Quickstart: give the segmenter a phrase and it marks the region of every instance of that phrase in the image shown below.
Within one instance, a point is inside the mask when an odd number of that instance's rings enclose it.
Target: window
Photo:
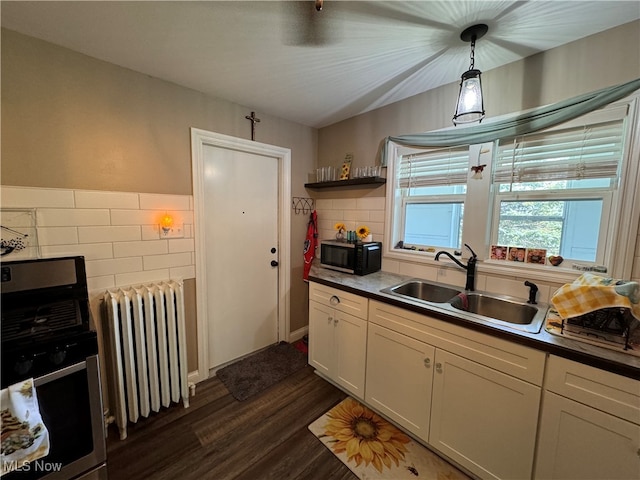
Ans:
[[[606,266],[609,274],[623,278],[630,277],[640,214],[640,166],[636,160],[640,155],[637,99],[635,97],[550,129],[482,145],[418,150],[394,145],[388,158],[387,227],[385,254],[391,258],[427,263],[432,262],[435,251],[447,249],[452,253],[467,242],[479,254],[481,271],[484,267],[495,272],[517,268],[539,269],[542,277],[554,279],[574,263]],[[496,261],[487,263],[493,245],[546,251],[546,256],[561,255],[565,260],[559,269],[528,260],[523,263]],[[476,180],[469,167],[486,163],[482,178]]]
[[[422,250],[433,247],[444,248],[460,248],[461,244],[468,163],[468,147],[452,149],[438,149],[403,155],[398,164],[396,191],[400,221],[393,244],[402,241],[405,247],[414,247]]]
[[[498,142],[493,178],[493,188],[495,193],[494,220],[491,239],[493,244],[544,249],[550,254],[573,260],[599,264],[606,263],[606,240],[614,197],[616,193],[623,155],[624,121],[620,120],[532,134]]]

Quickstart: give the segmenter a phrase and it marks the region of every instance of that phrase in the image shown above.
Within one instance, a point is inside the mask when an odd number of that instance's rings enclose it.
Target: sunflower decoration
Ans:
[[[334,225],[334,229],[338,231],[338,233],[344,233],[346,230],[346,225],[343,223],[339,222]]]
[[[399,467],[399,461],[405,459],[405,455],[408,451],[405,445],[410,442],[410,438],[378,415],[352,398],[348,398],[328,413],[329,419],[325,426],[325,435],[334,438],[330,441],[331,447],[335,454],[346,453],[348,462],[354,461],[358,468],[364,461],[365,466],[373,465],[378,472],[382,473],[384,467],[391,468],[392,462]]]
[[[370,232],[369,228],[365,225],[363,225],[358,227],[356,232],[358,236],[361,240],[369,236],[371,232]]]

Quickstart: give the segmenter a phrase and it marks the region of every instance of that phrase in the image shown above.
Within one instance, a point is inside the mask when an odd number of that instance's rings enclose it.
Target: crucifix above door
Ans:
[[[255,112],[252,111],[250,115],[245,116],[245,118],[251,121],[251,140],[255,141],[255,124],[260,122],[260,119],[255,116]]]

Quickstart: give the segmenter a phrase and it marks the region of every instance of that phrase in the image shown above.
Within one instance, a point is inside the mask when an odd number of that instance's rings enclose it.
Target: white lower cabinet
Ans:
[[[635,380],[554,356],[550,356],[543,399],[535,474],[536,479],[589,480],[627,480],[640,478],[640,382]]]
[[[367,350],[366,403],[481,479],[530,479],[532,474],[545,353],[465,329],[426,316],[370,300]],[[514,376],[515,371],[530,380],[526,381]]]
[[[309,362],[318,372],[481,479],[640,480],[640,382],[559,357],[537,350],[414,312],[310,282],[309,339]]]
[[[545,392],[544,399],[536,471],[536,478],[544,479],[607,480],[628,480],[640,478],[640,427],[611,415],[550,392]]]
[[[481,478],[524,479],[531,478],[533,463],[541,388],[446,351],[437,349],[435,359],[431,419],[428,443]]]
[[[319,299],[309,301],[309,362],[317,371],[343,388],[356,397],[364,400],[367,326],[366,315],[367,299],[359,297],[327,287],[310,284],[310,298]],[[352,312],[356,313],[363,312],[364,319],[350,313],[346,313],[342,310],[347,308]]]
[[[432,346],[373,323],[369,325],[367,349],[366,402],[381,413],[420,438],[427,440],[431,405],[432,377],[435,350]]]

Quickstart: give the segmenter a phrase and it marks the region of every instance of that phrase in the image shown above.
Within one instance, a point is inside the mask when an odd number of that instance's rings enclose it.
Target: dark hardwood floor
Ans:
[[[308,429],[308,425],[346,397],[344,393],[313,373],[313,369],[308,366],[258,395],[243,402],[236,401],[219,380],[214,378],[198,384],[195,396],[190,398],[190,408],[184,409],[181,403],[130,426],[127,439],[120,442],[117,430],[112,426],[107,440],[108,456],[107,464],[109,480],[128,479],[180,480],[199,479],[239,479],[246,480],[269,479],[352,479],[358,478],[320,442]]]

